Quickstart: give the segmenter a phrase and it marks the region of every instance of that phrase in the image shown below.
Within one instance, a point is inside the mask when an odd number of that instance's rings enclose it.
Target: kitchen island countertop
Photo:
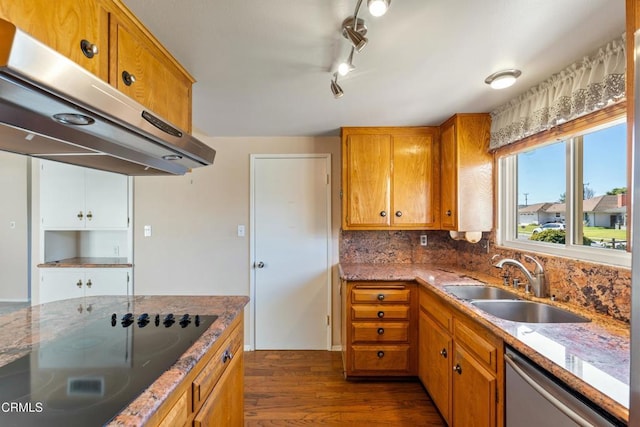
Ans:
[[[501,319],[485,312],[447,292],[443,286],[488,284],[504,289],[497,278],[451,266],[441,266],[421,264],[339,264],[340,278],[351,281],[417,281],[420,285],[428,287],[461,311],[467,314],[501,338],[508,344],[532,360],[552,374],[623,422],[628,422],[629,412],[630,356],[630,336],[629,325],[605,316],[582,310],[577,307],[527,295],[521,290],[517,292],[521,298],[559,306],[592,319],[590,323],[561,323],[551,324],[515,322]]]
[[[113,426],[142,426],[155,413],[164,401],[176,388],[189,372],[243,310],[250,298],[243,296],[137,296],[133,297],[115,296],[98,296],[64,300],[20,309],[0,316],[4,326],[0,331],[0,367],[29,354],[33,347],[49,342],[76,328],[82,328],[85,317],[107,318],[113,313],[120,315],[131,312],[137,315],[141,313],[190,313],[204,315],[218,315],[217,319],[179,359],[125,408],[106,425]]]

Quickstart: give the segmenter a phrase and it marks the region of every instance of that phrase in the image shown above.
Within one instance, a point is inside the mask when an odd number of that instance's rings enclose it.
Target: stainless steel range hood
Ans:
[[[213,164],[216,151],[160,117],[67,58],[36,40],[7,21],[0,19],[0,150],[12,152],[129,175],[181,175],[194,168]]]

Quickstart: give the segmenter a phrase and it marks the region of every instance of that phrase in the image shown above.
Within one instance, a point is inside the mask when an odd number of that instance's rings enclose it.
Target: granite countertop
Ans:
[[[72,258],[64,259],[38,264],[37,267],[42,268],[129,268],[133,266],[133,264],[128,262],[127,257],[76,257]]]
[[[197,313],[203,315],[219,315],[217,319],[180,358],[141,394],[107,424],[113,426],[141,426],[148,420],[238,315],[242,313],[249,300],[246,296],[101,296],[79,298],[53,302],[36,306],[19,309],[0,316],[0,320],[4,327],[0,329],[0,367],[28,354],[33,346],[50,341],[74,328],[82,328],[83,316],[108,317],[113,313],[179,313]]]
[[[500,337],[508,344],[622,421],[628,422],[629,414],[630,355],[630,334],[629,325],[602,315],[580,309],[571,305],[525,295],[522,290],[517,292],[521,298],[559,306],[591,319],[590,323],[568,323],[546,324],[523,323],[504,320],[487,313],[445,291],[443,286],[488,284],[505,289],[498,279],[484,274],[478,274],[455,267],[418,264],[340,264],[340,278],[352,281],[416,281],[421,285],[426,286]]]

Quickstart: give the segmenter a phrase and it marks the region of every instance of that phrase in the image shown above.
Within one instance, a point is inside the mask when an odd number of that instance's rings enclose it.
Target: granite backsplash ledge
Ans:
[[[505,257],[518,259],[529,265],[522,257],[524,252],[494,246],[492,234],[484,233],[483,240],[475,244],[451,239],[447,231],[342,231],[340,237],[340,263],[409,263],[451,265],[500,278],[505,272],[494,267],[491,259],[495,254]],[[532,253],[544,266],[546,279],[550,287],[551,294],[566,302],[628,323],[630,318],[631,288],[631,272],[629,268],[618,267]],[[507,269],[512,276],[523,278],[516,268]],[[420,235],[427,235],[427,246],[420,246]]]

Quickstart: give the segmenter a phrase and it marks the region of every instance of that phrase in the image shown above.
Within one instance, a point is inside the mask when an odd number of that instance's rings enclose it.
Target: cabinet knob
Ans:
[[[92,59],[95,55],[99,53],[99,51],[98,46],[92,43],[85,39],[83,39],[80,44],[81,50],[84,55],[88,58]]]
[[[381,327],[380,329],[379,327],[377,331],[378,335],[383,335],[384,333],[384,328]]]
[[[385,299],[385,295],[383,294],[378,294],[377,298],[379,301],[383,301]]]
[[[385,354],[384,351],[378,351],[377,354],[378,358],[383,358]]]
[[[125,70],[125,71],[122,72],[122,77],[123,83],[127,86],[131,86],[136,80],[135,76],[132,74],[131,74]]]
[[[82,286],[82,280],[78,280],[78,282],[76,284],[78,288],[81,288]]]
[[[380,214],[381,217],[386,217],[387,214],[386,211],[381,211]]]
[[[377,314],[378,318],[383,318],[384,316],[384,311],[379,311]]]
[[[227,350],[223,353],[222,362],[225,363],[233,358],[233,353],[229,350]]]
[[[87,287],[90,288],[91,288],[92,284],[91,279],[89,279],[86,284]]]
[[[461,375],[462,371],[461,365],[457,364],[453,367],[453,371],[456,372]]]
[[[444,347],[439,353],[442,357],[446,359],[448,355],[447,351]]]
[[[265,263],[261,261],[257,263],[256,262],[255,267],[256,267],[260,269],[264,268],[265,267]]]
[[[446,212],[446,216],[450,216],[452,215],[452,211],[451,210],[447,210]]]
[[[92,213],[93,212],[89,211],[86,216],[88,220],[92,220]]]
[[[396,211],[395,214],[396,217],[400,217],[402,216],[402,212],[400,211]]]
[[[78,215],[77,213],[77,217],[80,221],[81,220],[84,218],[84,215],[82,211],[79,211]]]

